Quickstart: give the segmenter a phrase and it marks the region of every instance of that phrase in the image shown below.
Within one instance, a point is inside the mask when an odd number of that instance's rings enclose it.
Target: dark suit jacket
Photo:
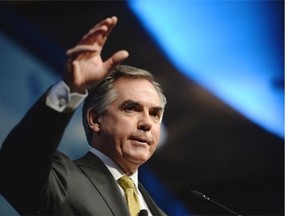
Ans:
[[[113,177],[102,161],[92,153],[88,153],[80,159],[73,161],[66,156],[56,150],[63,135],[65,129],[71,118],[74,113],[59,113],[51,109],[45,105],[45,101],[46,95],[43,95],[28,112],[18,125],[14,128],[3,143],[0,153],[0,167],[1,171],[0,188],[1,193],[21,215],[35,215],[35,214],[48,215],[129,215],[124,198],[121,194],[118,186]],[[157,206],[142,185],[139,182],[139,188],[153,215],[166,215]]]

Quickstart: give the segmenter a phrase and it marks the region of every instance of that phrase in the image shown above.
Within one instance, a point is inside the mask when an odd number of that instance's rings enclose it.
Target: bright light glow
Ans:
[[[282,21],[284,4],[280,1],[167,1],[156,0],[150,1],[134,0],[129,2],[129,7],[138,17],[170,60],[179,70],[198,83],[248,118],[259,125],[280,137],[284,137],[284,46]]]

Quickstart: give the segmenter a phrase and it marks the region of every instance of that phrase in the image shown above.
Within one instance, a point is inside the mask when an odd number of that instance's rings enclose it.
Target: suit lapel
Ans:
[[[138,182],[138,185],[139,189],[143,196],[148,207],[152,214],[153,215],[164,215],[162,216],[166,215],[155,203],[149,194],[140,182]]]
[[[129,213],[122,195],[117,184],[114,179],[112,175],[107,168],[103,162],[96,156],[89,152],[85,156],[76,161],[76,163],[85,174],[91,181],[97,190],[101,195],[107,204],[111,211],[113,215],[129,215]]]

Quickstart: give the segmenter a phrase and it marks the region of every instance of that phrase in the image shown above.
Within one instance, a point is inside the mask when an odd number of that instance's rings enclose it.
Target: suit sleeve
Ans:
[[[45,101],[47,93],[45,93],[32,107],[16,127],[12,130],[3,143],[0,152],[0,171],[1,175],[0,182],[0,192],[12,205],[16,210],[22,214],[34,214],[39,210],[38,208],[42,205],[43,199],[40,198],[46,193],[45,188],[48,183],[48,178],[50,173],[53,157],[64,133],[65,129],[69,122],[73,114],[74,113],[60,113],[52,109],[45,105]]]

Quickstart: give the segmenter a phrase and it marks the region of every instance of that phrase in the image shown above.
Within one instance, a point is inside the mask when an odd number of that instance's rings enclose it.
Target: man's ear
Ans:
[[[97,133],[98,134],[99,134],[101,129],[100,126],[99,118],[100,116],[95,109],[95,108],[90,107],[92,108],[90,108],[88,109],[86,119],[87,117],[87,121],[91,129]]]

